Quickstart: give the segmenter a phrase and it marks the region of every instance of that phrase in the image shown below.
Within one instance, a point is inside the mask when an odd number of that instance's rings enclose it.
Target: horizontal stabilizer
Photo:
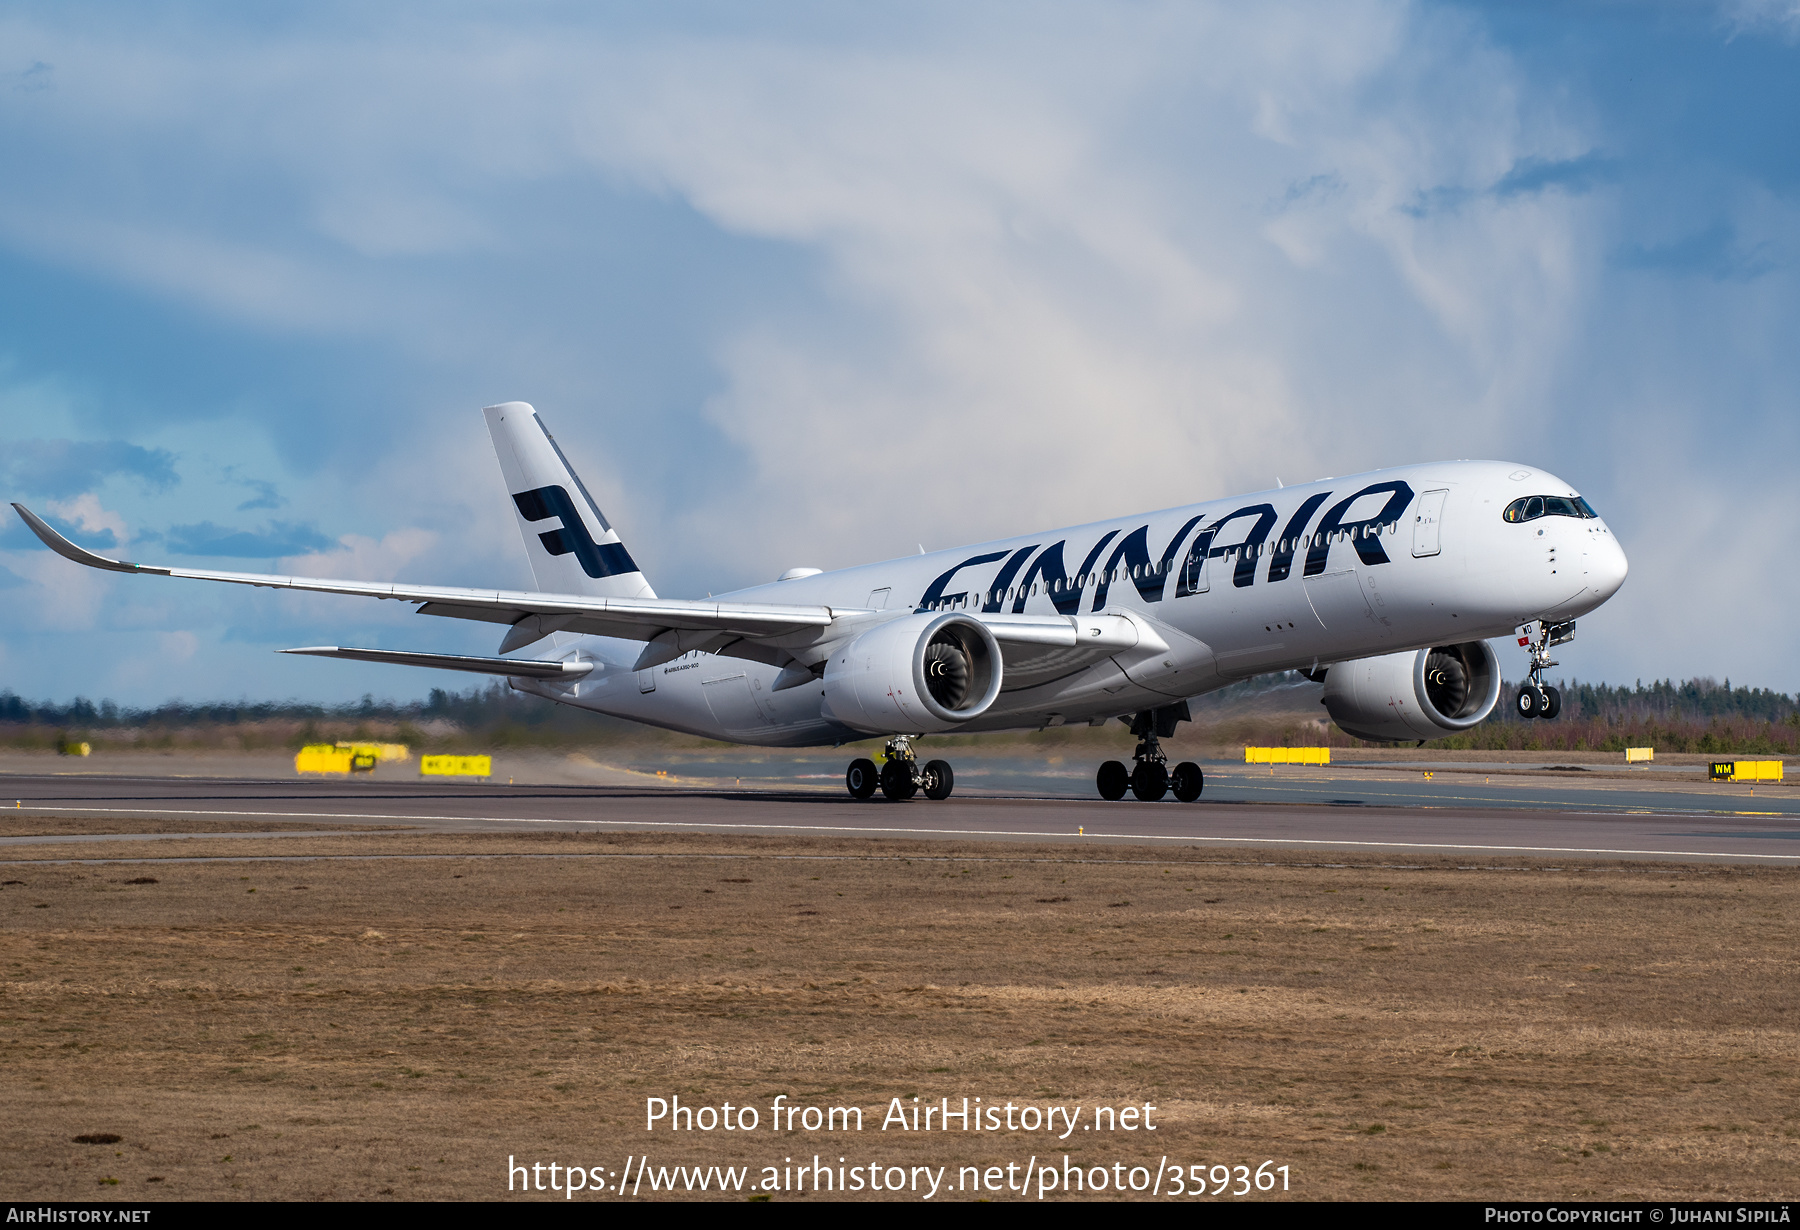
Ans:
[[[593,662],[579,661],[569,662],[498,658],[322,646],[287,649],[278,652],[315,656],[539,679],[575,679],[589,674],[594,668]]]

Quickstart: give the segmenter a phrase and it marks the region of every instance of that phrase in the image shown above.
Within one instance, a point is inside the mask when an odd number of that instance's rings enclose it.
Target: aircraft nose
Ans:
[[[1603,602],[1615,594],[1623,584],[1628,574],[1629,566],[1625,553],[1608,531],[1595,544],[1590,554],[1589,569],[1589,580],[1597,599]]]

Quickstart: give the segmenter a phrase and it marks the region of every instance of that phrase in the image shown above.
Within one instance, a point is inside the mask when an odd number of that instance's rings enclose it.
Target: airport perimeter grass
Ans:
[[[507,1159],[621,1169],[625,1163],[783,1165],[783,1158],[947,1167],[1053,1164],[1288,1164],[1292,1196],[1312,1198],[1790,1198],[1800,1154],[1794,870],[1504,862],[1470,869],[1442,859],[1329,867],[1246,851],[524,833],[489,836],[381,835],[120,845],[108,855],[440,854],[446,858],[0,866],[5,978],[0,1005],[0,1182],[11,1199],[507,1198]],[[879,1131],[889,1098],[1155,1107],[1158,1132],[988,1135]],[[686,1103],[759,1106],[759,1133],[644,1133],[644,1098],[677,1095]],[[864,1132],[773,1134],[767,1109],[778,1093],[805,1104],[862,1106]],[[69,857],[69,847],[9,847],[8,859]]]

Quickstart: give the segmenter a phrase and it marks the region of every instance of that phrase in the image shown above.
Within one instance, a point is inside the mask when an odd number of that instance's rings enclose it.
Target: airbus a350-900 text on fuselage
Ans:
[[[918,736],[1126,720],[1140,740],[1132,768],[1108,760],[1095,779],[1102,796],[1197,799],[1204,777],[1192,762],[1168,767],[1159,745],[1188,715],[1188,699],[1256,674],[1297,669],[1324,683],[1324,706],[1342,730],[1371,740],[1418,741],[1470,729],[1499,703],[1502,673],[1488,639],[1514,636],[1530,653],[1527,679],[1511,699],[1522,716],[1555,718],[1561,699],[1542,679],[1551,647],[1572,637],[1576,618],[1605,602],[1626,579],[1627,559],[1606,525],[1566,482],[1531,467],[1506,462],[1460,461],[1407,466],[828,572],[798,567],[770,584],[702,601],[659,599],[531,406],[513,401],[484,411],[539,589],[500,591],[193,570],[109,560],[74,545],[25,507],[13,506],[48,547],[82,564],[109,570],[411,601],[423,613],[506,625],[499,655],[537,646],[537,656],[485,657],[313,646],[284,652],[493,674],[546,699],[715,739],[769,746],[812,746],[886,736],[884,764],[854,760],[845,778],[852,796],[946,798],[954,784],[949,763],[917,760],[910,742]]]

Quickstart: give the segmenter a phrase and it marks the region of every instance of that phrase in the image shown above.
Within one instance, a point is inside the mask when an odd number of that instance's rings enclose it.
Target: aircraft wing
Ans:
[[[419,613],[510,625],[499,651],[505,654],[559,630],[648,642],[632,669],[647,669],[697,649],[785,666],[795,660],[788,650],[845,636],[878,612],[820,606],[618,597],[411,585],[179,568],[109,559],[75,545],[24,506],[14,503],[15,510],[46,546],[74,562],[96,569],[411,602]],[[1144,620],[1119,614],[1023,615],[978,613],[1004,647],[1009,677],[1035,681],[1062,676],[1122,650],[1166,651],[1167,646]],[[574,677],[563,664],[312,646],[288,652],[529,677]]]
[[[646,650],[646,656],[670,660],[688,650],[702,647],[731,653],[723,647],[740,640],[764,641],[825,628],[847,612],[821,606],[683,600],[593,597],[582,595],[426,586],[176,568],[109,559],[75,545],[22,505],[13,503],[16,512],[48,547],[74,562],[102,570],[233,583],[259,587],[399,600],[418,604],[418,613],[475,620],[514,626],[500,652],[507,652],[558,630],[661,643]]]

